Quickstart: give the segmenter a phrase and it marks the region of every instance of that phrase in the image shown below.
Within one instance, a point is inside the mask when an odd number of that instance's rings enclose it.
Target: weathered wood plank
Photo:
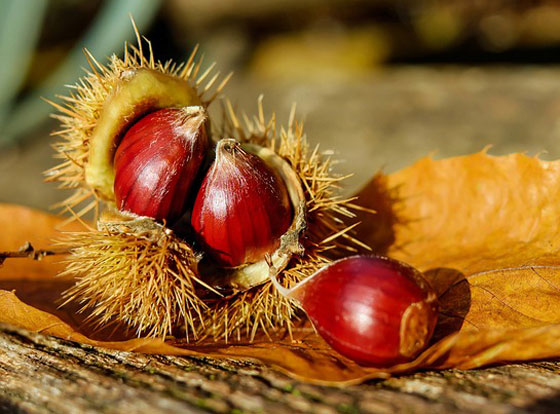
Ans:
[[[205,358],[154,356],[109,350],[81,345],[6,326],[0,324],[0,413],[178,413],[319,413],[324,414],[347,413],[389,413],[394,412],[439,413],[464,412],[520,413],[525,412],[554,413],[560,411],[560,364],[555,362],[510,365],[473,371],[452,370],[439,372],[430,371],[342,389],[310,385],[293,380],[258,363]]]

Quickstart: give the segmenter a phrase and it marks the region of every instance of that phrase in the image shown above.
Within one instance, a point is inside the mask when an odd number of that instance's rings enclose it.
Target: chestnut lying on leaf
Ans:
[[[304,310],[318,332],[332,347],[343,355],[363,365],[387,366],[411,360],[426,347],[433,333],[437,320],[438,310],[436,294],[429,284],[417,270],[400,262],[388,258],[372,256],[354,256],[333,262],[289,290],[277,283],[275,274],[271,274],[272,281],[282,294],[297,301]]]

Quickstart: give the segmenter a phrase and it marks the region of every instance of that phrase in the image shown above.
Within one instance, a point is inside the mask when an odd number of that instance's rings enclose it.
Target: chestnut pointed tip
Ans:
[[[207,114],[206,113],[206,109],[203,107],[205,106],[196,105],[192,105],[194,106],[190,106],[179,108],[187,115]]]
[[[268,268],[268,273],[269,279],[277,290],[283,297],[288,298],[297,299],[293,297],[293,289],[289,289],[282,286],[280,282],[278,281],[278,277],[279,271],[274,264],[272,258],[268,252],[265,256],[265,260],[267,264]]]
[[[180,116],[177,117],[177,122],[180,126],[186,130],[190,130],[194,131],[201,130],[203,126],[208,120],[208,114],[205,108],[201,106],[188,106],[190,107],[179,108],[180,112]]]
[[[240,142],[233,138],[221,138],[216,145],[216,161],[215,165],[220,165],[227,161],[233,161],[240,156],[248,156],[247,152],[243,148]]]
[[[243,151],[241,145],[236,139],[232,138],[224,138],[220,140],[219,140],[216,146],[216,152],[222,154],[227,153],[231,153],[238,150]]]

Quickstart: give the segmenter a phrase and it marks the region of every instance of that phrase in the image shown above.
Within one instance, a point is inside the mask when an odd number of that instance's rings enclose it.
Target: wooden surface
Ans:
[[[437,372],[433,371],[368,383],[343,389],[315,386],[293,380],[258,363],[186,357],[152,356],[95,348],[52,338],[0,324],[0,413],[273,413],[277,414],[290,413],[350,414],[359,413],[526,413],[556,413],[560,411],[560,362],[537,362],[530,364],[517,364],[470,371],[449,370]]]

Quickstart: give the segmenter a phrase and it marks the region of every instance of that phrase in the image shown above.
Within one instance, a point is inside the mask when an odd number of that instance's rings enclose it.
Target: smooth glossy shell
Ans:
[[[298,300],[318,332],[332,347],[343,355],[361,364],[384,366],[411,360],[426,346],[433,332],[437,319],[437,305],[435,293],[420,273],[411,267],[389,258],[370,256],[354,256],[331,263],[287,293]]]
[[[206,156],[209,146],[209,141],[206,132],[206,112],[200,107],[163,109],[149,114],[140,119],[128,130],[116,151],[114,164],[116,173],[114,187],[117,209],[153,218],[159,221],[173,222],[185,213],[187,200],[193,183]]]
[[[245,151],[237,141],[230,139],[224,139],[218,142],[216,150],[216,158],[206,175],[199,190],[192,212],[191,223],[195,232],[205,251],[219,264],[225,267],[235,267],[263,260],[266,254],[270,254],[280,246],[280,237],[288,230],[293,218],[293,211],[286,186],[281,177],[262,160],[258,156]]]

